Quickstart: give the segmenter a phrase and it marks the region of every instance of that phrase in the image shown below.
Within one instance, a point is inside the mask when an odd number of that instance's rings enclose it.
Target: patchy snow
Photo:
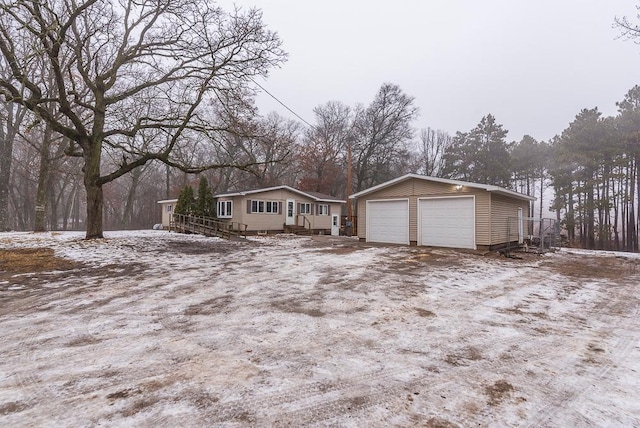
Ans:
[[[613,257],[625,259],[629,259],[636,260],[640,259],[640,253],[634,253],[614,251],[591,250],[568,248],[562,248],[560,251],[565,254],[577,255],[588,256],[609,257]]]
[[[157,231],[106,232],[103,240],[84,241],[82,233],[0,233],[0,249],[49,247],[60,257],[82,263],[72,270],[14,275],[0,273],[0,354],[0,426],[402,426],[640,426],[640,292],[637,254],[572,250],[515,260],[440,249],[366,245],[352,238],[276,236],[258,236],[239,242]]]

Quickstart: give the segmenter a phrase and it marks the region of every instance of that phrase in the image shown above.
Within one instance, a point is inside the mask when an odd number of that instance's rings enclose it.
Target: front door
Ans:
[[[295,223],[295,200],[291,199],[287,199],[286,202],[286,208],[285,213],[286,217],[285,222],[286,225],[294,225]]]
[[[338,214],[333,214],[332,216],[332,220],[331,235],[334,236],[339,236],[340,222],[340,218]]]

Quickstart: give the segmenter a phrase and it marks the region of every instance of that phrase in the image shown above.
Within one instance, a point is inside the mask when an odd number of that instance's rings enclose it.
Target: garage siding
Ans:
[[[358,237],[366,240],[366,201],[380,199],[409,198],[409,238],[412,243],[417,243],[418,231],[418,223],[417,212],[418,198],[433,196],[460,196],[475,195],[476,205],[476,245],[490,245],[490,230],[488,218],[490,214],[491,196],[489,192],[479,189],[464,188],[460,191],[456,190],[454,185],[420,180],[407,180],[392,186],[381,189],[357,200],[358,232]]]
[[[487,246],[491,245],[490,239],[491,227],[490,221],[487,220],[490,218],[491,202],[491,193],[484,191],[479,191],[475,193],[476,197],[476,246]]]
[[[528,214],[528,202],[516,200],[499,195],[493,194],[491,197],[491,241],[490,245],[495,245],[504,243],[508,241],[507,226],[509,217],[518,217],[518,208],[522,208],[523,214],[526,218]],[[512,232],[511,241],[517,239],[517,230]],[[514,233],[516,234],[514,238]]]

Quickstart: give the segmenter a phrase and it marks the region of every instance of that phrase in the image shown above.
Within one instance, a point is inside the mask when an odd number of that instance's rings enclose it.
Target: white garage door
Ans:
[[[390,201],[367,201],[367,241],[371,242],[409,244],[409,217],[408,213],[409,207],[408,200],[394,200]]]
[[[419,245],[459,248],[475,249],[475,201],[473,197],[446,197],[448,198],[419,199]]]

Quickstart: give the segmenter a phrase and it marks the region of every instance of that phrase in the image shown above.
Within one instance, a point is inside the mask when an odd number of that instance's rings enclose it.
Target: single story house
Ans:
[[[536,198],[496,186],[412,174],[408,174],[356,193],[350,197],[357,201],[358,237],[368,242],[374,242],[469,249],[492,249],[504,247],[507,242],[522,241],[524,216],[528,215],[530,203]]]
[[[161,204],[162,217],[162,221],[161,221],[163,229],[169,229],[172,219],[173,211],[177,203],[178,199],[169,199],[165,200],[161,200],[156,203]]]
[[[221,193],[213,195],[216,200],[216,218],[246,224],[248,232],[258,232],[262,231],[273,232],[303,228],[316,232],[325,232],[334,235],[339,235],[341,209],[346,201],[321,193],[299,190],[285,185],[252,190]]]

